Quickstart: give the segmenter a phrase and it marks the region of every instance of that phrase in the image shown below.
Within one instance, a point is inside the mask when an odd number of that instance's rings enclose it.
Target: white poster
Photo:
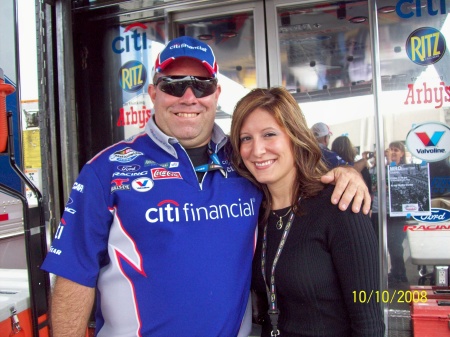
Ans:
[[[430,184],[429,169],[428,162],[424,164],[405,164],[397,166],[388,166],[389,205],[391,217],[421,215],[431,215]]]

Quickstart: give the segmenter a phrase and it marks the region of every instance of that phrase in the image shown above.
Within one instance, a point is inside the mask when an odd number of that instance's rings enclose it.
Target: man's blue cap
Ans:
[[[157,58],[153,70],[153,76],[157,73],[161,72],[170,64],[175,60],[182,57],[188,57],[200,61],[212,77],[217,77],[218,67],[213,51],[210,46],[194,38],[187,36],[181,36],[170,41],[160,53]]]

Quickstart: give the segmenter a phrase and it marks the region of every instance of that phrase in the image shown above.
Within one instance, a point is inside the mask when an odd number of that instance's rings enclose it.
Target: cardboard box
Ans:
[[[420,302],[411,304],[411,317],[413,336],[416,337],[450,337],[450,300],[435,299],[431,299],[424,303]]]
[[[450,210],[450,200],[445,199],[441,198],[436,198],[431,200],[431,208],[441,208],[445,209]]]

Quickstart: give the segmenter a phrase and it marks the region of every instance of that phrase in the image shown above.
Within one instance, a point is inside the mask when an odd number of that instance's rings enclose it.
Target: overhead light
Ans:
[[[348,20],[349,22],[357,24],[366,22],[369,19],[365,16],[356,16],[358,17],[354,17]]]
[[[391,13],[395,11],[395,6],[385,6],[380,8],[379,7],[378,12],[382,14],[386,14]]]
[[[209,40],[211,40],[213,39],[213,35],[211,34],[201,34],[196,37],[200,40],[206,41]]]
[[[220,35],[221,37],[232,38],[237,36],[238,35],[236,31],[226,31],[228,32],[224,32],[220,33]]]
[[[427,5],[426,1],[420,1],[420,6],[418,7],[422,8],[425,8]],[[417,1],[416,3],[411,5],[410,8],[414,10],[418,9],[417,8]]]
[[[232,38],[237,36],[238,34],[236,30],[236,24],[234,20],[230,20],[227,24],[227,30],[223,32],[219,33],[221,37]]]

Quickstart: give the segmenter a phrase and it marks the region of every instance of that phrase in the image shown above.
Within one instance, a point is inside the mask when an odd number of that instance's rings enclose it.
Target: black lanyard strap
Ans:
[[[278,261],[287,239],[290,229],[295,217],[295,214],[293,210],[291,210],[289,216],[288,221],[283,232],[279,245],[274,258],[271,270],[270,285],[270,289],[267,283],[265,270],[266,266],[267,242],[267,233],[268,221],[265,225],[264,229],[262,249],[261,260],[261,266],[262,274],[266,288],[267,298],[268,298],[269,308],[268,312],[270,319],[272,327],[271,336],[280,336],[280,332],[278,329],[278,324],[279,310],[277,304],[276,286],[275,279],[275,272],[276,266]],[[299,203],[301,199],[300,197]]]

